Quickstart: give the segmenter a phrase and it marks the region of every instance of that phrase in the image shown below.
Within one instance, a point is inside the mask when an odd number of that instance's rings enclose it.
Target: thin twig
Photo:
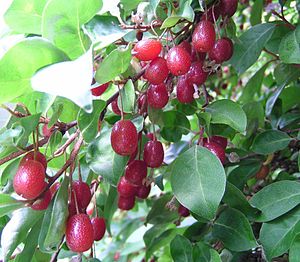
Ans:
[[[54,152],[53,156],[56,157],[61,156],[69,146],[78,136],[80,132],[78,129],[74,134],[73,133],[65,143],[64,145],[63,145],[58,149]]]

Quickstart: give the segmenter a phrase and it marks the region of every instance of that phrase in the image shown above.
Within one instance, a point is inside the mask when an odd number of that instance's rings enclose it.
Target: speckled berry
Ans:
[[[127,197],[135,196],[136,192],[136,186],[132,184],[123,176],[120,180],[117,186],[117,190],[120,196]]]
[[[177,84],[176,90],[176,94],[177,98],[180,103],[190,103],[194,101],[194,94],[195,92],[193,84],[184,76],[180,77],[179,78]]]
[[[171,48],[168,52],[167,57],[167,64],[169,69],[172,74],[177,76],[186,74],[187,73],[191,65],[191,57],[189,53],[183,48],[179,46],[176,46]]]
[[[144,147],[144,151],[143,158],[149,168],[150,167],[155,168],[160,167],[163,162],[164,156],[164,152],[162,144],[160,141],[148,141],[145,145]]]
[[[212,49],[215,42],[216,37],[215,30],[213,24],[209,21],[203,20],[205,21],[200,21],[197,25],[193,33],[192,37],[192,41],[193,45],[198,52],[208,52]]]
[[[101,240],[103,237],[105,233],[106,229],[105,219],[104,218],[96,217],[91,219],[91,223],[93,227],[94,235],[94,240],[97,241]]]
[[[135,204],[135,196],[127,197],[119,196],[118,201],[118,208],[122,210],[129,210],[133,208]]]
[[[47,165],[47,161],[45,155],[38,151],[34,152],[35,151],[32,151],[28,153],[21,159],[23,160],[21,160],[19,165],[23,165],[26,162],[30,160],[35,160],[41,163],[45,169],[46,171]]]
[[[130,182],[132,184],[138,186],[142,185],[143,180],[146,178],[147,174],[147,166],[144,160],[134,160],[126,166],[125,171],[125,176],[126,180]]]
[[[134,54],[139,60],[143,61],[147,61],[155,59],[160,53],[162,49],[162,46],[160,42],[156,40],[152,39],[145,39],[138,42],[133,49],[134,53]]]
[[[169,98],[168,92],[166,87],[164,83],[157,85],[150,85],[147,91],[147,97],[148,105],[154,108],[160,109],[167,105]]]
[[[214,60],[215,62],[219,64],[230,59],[232,57],[233,51],[233,44],[231,40],[229,38],[225,37],[216,41],[212,49],[210,50],[209,55],[210,60]]]
[[[167,77],[169,73],[169,71],[166,60],[164,58],[158,57],[151,61],[151,62],[149,66],[146,70],[144,76],[151,84],[159,84],[163,82]]]

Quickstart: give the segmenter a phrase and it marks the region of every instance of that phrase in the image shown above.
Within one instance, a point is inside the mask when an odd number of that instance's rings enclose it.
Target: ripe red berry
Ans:
[[[134,160],[126,166],[125,171],[125,177],[127,181],[134,185],[138,186],[142,185],[144,178],[146,178],[147,174],[147,166],[144,160]]]
[[[154,134],[152,133],[147,133],[146,135],[149,140],[154,140]]]
[[[188,217],[190,214],[189,210],[185,207],[180,204],[178,208],[178,212],[180,216],[184,217]]]
[[[149,168],[150,167],[155,168],[160,167],[163,162],[164,156],[164,152],[163,147],[160,141],[149,141],[145,144],[144,149],[144,153],[143,158]]]
[[[149,196],[151,189],[151,185],[145,186],[147,185],[143,185],[139,186],[136,192],[136,197],[137,197],[141,199],[145,199]]]
[[[149,66],[146,70],[144,76],[151,84],[159,84],[163,82],[167,77],[169,73],[169,72],[166,60],[164,58],[158,57],[151,61],[151,62]]]
[[[189,53],[191,56],[192,48],[192,47],[190,43],[186,40],[183,41],[177,46],[182,48]]]
[[[213,136],[209,138],[209,141],[212,142],[219,144],[222,148],[226,149],[228,143],[227,138],[220,136]],[[204,144],[208,142],[208,139],[206,138],[204,138],[203,141]]]
[[[98,241],[102,239],[104,235],[106,230],[106,226],[104,218],[103,218],[96,217],[91,219],[91,223],[93,227],[94,233],[94,240],[97,241]]]
[[[219,158],[222,164],[224,164],[226,160],[226,157],[224,148],[223,148],[217,143],[210,141],[211,142],[204,143],[203,146],[205,147]]]
[[[109,85],[109,82],[106,83],[101,85],[100,85],[97,87],[91,89],[92,95],[97,96],[101,96],[107,89]]]
[[[194,101],[194,94],[195,92],[193,84],[189,81],[188,81],[187,77],[183,76],[179,78],[177,83],[176,92],[177,98],[180,103],[190,103]]]
[[[187,73],[191,65],[191,57],[189,53],[183,48],[179,46],[176,46],[171,48],[168,52],[167,57],[167,65],[169,69],[172,74],[178,76]]]
[[[76,197],[78,208],[81,210],[87,209],[86,208],[90,202],[92,196],[91,195],[90,187],[89,187],[87,183],[80,181],[73,181],[72,185],[72,189],[71,202],[75,203],[75,199],[74,192],[76,195]]]
[[[91,248],[94,241],[94,232],[93,227],[89,218],[86,214],[77,214],[70,217],[69,218],[67,222],[66,231],[66,241],[67,245],[71,251],[76,252],[80,252],[80,253],[88,250]]]
[[[202,52],[197,52],[195,48],[194,47],[193,45],[192,48],[191,54],[192,62],[200,61],[204,61],[206,57],[206,53]]]
[[[44,193],[43,197],[37,200],[32,204],[31,208],[35,210],[43,210],[47,209],[51,201],[51,197],[52,197],[50,189],[49,189]],[[47,183],[45,183],[45,188],[47,185]]]
[[[134,153],[137,147],[138,143],[138,136],[136,128],[133,123],[129,120],[120,120],[113,125],[111,136],[111,144],[113,149],[117,154],[125,156],[130,155]]]
[[[225,17],[229,17],[233,16],[237,9],[238,4],[238,0],[221,0],[219,5],[219,9],[222,16]]]
[[[45,187],[45,169],[41,163],[37,161],[33,160],[29,160],[19,166],[13,181],[13,186],[16,193],[26,199],[33,199],[37,197],[41,194]]]
[[[117,100],[118,102],[118,98],[116,98],[116,99],[112,101],[111,106],[113,112],[117,115],[121,115],[121,110],[119,108]]]
[[[22,165],[27,161],[31,160],[35,160],[39,162],[42,164],[46,171],[47,165],[47,161],[45,155],[44,156],[41,152],[37,151],[36,152],[35,154],[34,151],[30,151],[32,152],[27,153],[22,159],[20,162],[20,165]],[[35,156],[35,159],[34,158]]]
[[[140,115],[144,115],[142,114],[147,113],[148,109],[148,105],[147,96],[146,94],[141,94],[143,95],[139,96],[137,103],[138,103],[138,112]]]
[[[150,85],[147,91],[147,99],[149,106],[159,109],[163,108],[168,102],[169,98],[168,92],[166,87],[164,83],[157,85]]]
[[[135,196],[127,197],[119,196],[118,201],[118,208],[122,210],[129,210],[133,208],[135,204]]]
[[[197,85],[199,85],[203,84],[206,80],[208,76],[208,72],[204,71],[203,66],[203,62],[201,61],[196,61],[198,62],[193,62],[187,74],[186,75],[187,79],[193,83]]]
[[[125,177],[126,176],[122,176],[117,186],[117,190],[119,194],[120,195],[124,197],[130,197],[135,196],[136,192],[136,186],[130,183]]]
[[[215,42],[216,37],[215,30],[213,24],[209,21],[207,21],[203,20],[205,21],[200,21],[197,25],[193,33],[192,37],[192,41],[193,45],[198,52],[208,52],[212,49]]]
[[[231,40],[229,38],[225,37],[216,41],[213,47],[209,52],[209,56],[210,60],[214,60],[215,62],[219,64],[230,59],[232,57],[233,51],[233,44]]]
[[[134,52],[136,57],[140,60],[143,61],[147,61],[155,59],[160,53],[162,49],[162,46],[160,42],[156,40],[152,39],[145,39],[138,42],[133,49]]]
[[[256,178],[262,180],[266,178],[270,171],[269,165],[262,165],[260,169],[256,174]]]

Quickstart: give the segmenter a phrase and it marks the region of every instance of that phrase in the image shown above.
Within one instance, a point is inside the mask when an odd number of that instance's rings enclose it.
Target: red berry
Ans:
[[[166,60],[164,58],[158,57],[151,61],[151,62],[149,66],[146,70],[144,76],[151,84],[159,84],[163,82],[167,77],[169,73],[169,72]]]
[[[52,197],[50,189],[48,190],[44,193],[43,197],[37,200],[32,204],[31,208],[35,210],[43,210],[47,209],[51,201],[51,197]],[[44,187],[48,186],[46,182]]]
[[[155,59],[160,53],[162,49],[162,46],[160,42],[156,40],[152,39],[145,39],[138,42],[133,49],[137,58],[142,61],[147,61]]]
[[[92,95],[97,96],[101,96],[107,89],[109,85],[109,82],[106,83],[101,85],[100,85],[97,87],[91,89]]]
[[[152,133],[147,133],[146,135],[149,140],[154,140],[154,134]]]
[[[168,52],[167,57],[167,65],[169,69],[172,74],[178,76],[187,73],[191,65],[191,57],[189,53],[183,48],[179,46],[176,46],[171,48]]]
[[[184,217],[188,217],[190,214],[189,210],[185,207],[180,204],[178,208],[178,212],[180,216]]]
[[[202,15],[201,20],[205,20],[209,21],[213,23],[218,20],[218,19],[220,15],[220,9],[218,5],[215,5],[210,8]]]
[[[151,185],[145,186],[147,185],[143,185],[139,186],[136,193],[136,197],[140,198],[141,199],[145,199],[149,196],[151,189]]]
[[[29,160],[27,161],[21,165],[19,167],[13,181],[13,186],[16,193],[26,199],[33,199],[37,197],[41,194],[45,187],[45,169],[41,163],[37,161],[33,160]]]
[[[228,143],[227,138],[220,136],[213,136],[209,138],[209,141],[212,142],[219,144],[222,148],[226,149]],[[207,138],[204,138],[203,141],[204,144],[207,143],[208,139],[207,141]]]
[[[92,247],[94,240],[94,232],[93,227],[89,218],[86,214],[77,214],[70,217],[67,222],[66,231],[66,241],[67,245],[71,251],[80,253],[88,250]]]
[[[221,0],[219,5],[219,9],[222,16],[225,17],[229,17],[233,16],[237,9],[238,4],[238,0]]]
[[[128,197],[135,196],[136,192],[136,186],[132,184],[123,176],[120,180],[117,186],[117,190],[119,194],[120,195],[124,197]]]
[[[163,162],[164,156],[164,152],[163,147],[160,141],[149,141],[145,144],[144,149],[144,153],[143,158],[149,168],[150,167],[155,168],[160,167]]]
[[[97,241],[98,241],[102,239],[104,235],[106,230],[106,226],[104,218],[103,218],[96,217],[91,219],[91,223],[93,227],[94,233],[94,240]]]
[[[91,202],[86,209],[86,213],[90,216],[92,216],[94,211],[95,205],[94,207],[94,203]]]
[[[204,146],[205,147],[219,158],[222,164],[224,164],[226,160],[226,157],[224,148],[217,143],[213,142],[209,141],[211,142],[204,143],[203,147]]]
[[[199,85],[203,84],[206,80],[208,76],[208,72],[204,71],[203,66],[203,62],[201,61],[196,61],[198,62],[193,62],[187,74],[186,75],[187,79],[193,83],[197,85]]]
[[[190,43],[187,41],[185,40],[181,42],[181,43],[177,46],[182,48],[191,55],[192,51],[192,47]]]
[[[224,37],[226,38],[222,38],[216,41],[213,47],[209,52],[209,56],[210,60],[214,60],[215,62],[219,64],[230,59],[232,57],[233,51],[233,45],[232,41],[228,38]]]
[[[54,129],[53,125],[51,128],[48,128],[48,124],[44,124],[42,130],[43,136],[46,137],[50,137]]]
[[[113,125],[111,136],[111,144],[113,149],[117,154],[125,156],[130,155],[134,153],[137,147],[138,143],[138,136],[136,128],[133,123],[129,120],[120,120]]]
[[[41,152],[37,151],[36,152],[35,154],[34,151],[30,151],[32,152],[27,153],[22,159],[20,162],[20,165],[22,165],[27,161],[31,160],[35,160],[39,162],[42,164],[46,171],[47,165],[47,161],[45,155],[44,156]],[[35,155],[35,159],[34,158]]]
[[[112,101],[111,106],[113,112],[117,115],[121,115],[121,110],[119,108],[117,100],[118,102],[118,98],[116,98],[116,99]]]
[[[131,163],[126,166],[125,171],[125,177],[127,181],[134,185],[140,186],[147,175],[147,166],[144,160],[133,160]]]
[[[183,76],[178,79],[176,91],[177,98],[180,103],[190,103],[194,101],[194,96],[193,96],[195,92],[193,84],[189,81],[188,81],[187,77]]]
[[[91,195],[90,187],[89,187],[87,183],[80,181],[73,181],[72,185],[72,189],[71,202],[74,203],[75,203],[75,199],[74,192],[76,195],[76,197],[78,208],[81,210],[87,209],[86,208],[90,202],[92,196]]]
[[[191,56],[192,60],[192,62],[200,61],[204,61],[206,57],[206,53],[202,52],[197,52],[196,49],[192,46]]]
[[[68,205],[68,207],[69,217],[70,217],[77,214],[77,212],[76,207],[74,202],[70,202]],[[81,210],[77,210],[79,211],[80,214],[81,212]]]
[[[138,113],[141,115],[144,115],[142,114],[147,113],[148,109],[148,105],[147,96],[146,94],[142,94],[138,99],[137,104],[138,102],[138,111],[139,109]]]
[[[163,108],[168,102],[169,98],[168,92],[166,87],[164,83],[157,85],[150,85],[147,91],[147,99],[149,106],[159,109]]]
[[[193,33],[192,37],[192,41],[193,45],[198,52],[208,52],[212,49],[215,42],[216,37],[215,30],[213,24],[209,21],[200,21],[197,25]]]
[[[135,196],[127,197],[119,196],[118,201],[118,208],[122,210],[129,210],[133,208],[135,204]]]

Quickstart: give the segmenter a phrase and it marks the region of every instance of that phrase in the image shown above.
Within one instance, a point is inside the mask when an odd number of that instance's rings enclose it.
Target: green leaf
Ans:
[[[119,48],[112,51],[102,62],[96,72],[95,78],[96,80],[99,84],[103,84],[108,82],[112,80],[119,75],[125,72],[127,69],[130,63],[131,59],[131,47],[130,45],[126,48]]]
[[[186,238],[184,236],[178,235],[171,241],[170,245],[170,249],[172,257],[174,262],[189,262],[193,260],[192,255],[192,245],[190,241]]]
[[[281,40],[279,48],[279,56],[281,61],[288,64],[294,64],[292,63],[299,64],[300,62],[300,26],[297,26],[297,28],[289,33]]]
[[[212,117],[211,122],[211,123],[220,124],[224,124],[228,125],[236,130],[240,132],[244,132],[246,130],[247,122],[246,114],[245,113],[242,109],[240,105],[230,100],[224,99],[222,100],[218,100],[212,103],[207,106],[206,111],[210,113]]]
[[[64,104],[60,103],[55,104],[57,103],[53,104],[52,108],[53,112],[47,126],[49,127],[47,128],[51,128],[58,120],[63,110],[63,105]]]
[[[290,31],[290,29],[288,27],[284,26],[284,22],[280,23],[282,22],[276,21],[278,22],[278,26],[276,26],[274,31],[271,37],[265,45],[265,48],[269,51],[274,52],[272,53],[278,54],[279,52],[279,48],[281,40],[285,37],[285,35],[289,33]]]
[[[41,38],[35,37],[27,38],[17,44],[7,51],[0,61],[0,103],[8,102],[26,92],[30,91],[31,89],[30,79],[38,69],[50,64],[66,60],[68,59],[65,54],[54,46],[49,42]]]
[[[215,221],[212,233],[214,237],[222,241],[225,247],[233,251],[245,251],[256,247],[257,245],[251,226],[245,215],[236,209],[229,208],[222,212],[219,218]]]
[[[288,213],[274,220],[267,223],[263,223],[262,228],[261,226],[260,234],[259,238],[265,252],[267,260],[271,260],[274,257],[280,256],[287,251],[290,247],[295,237],[300,231],[300,206],[299,206]]]
[[[265,114],[263,106],[260,102],[249,102],[243,105],[243,109],[246,114],[247,118],[247,127],[246,136],[249,137],[259,129],[257,128],[263,128],[265,123],[264,122],[265,117],[264,112]]]
[[[250,22],[252,26],[256,25],[261,23],[261,18],[263,9],[264,1],[262,0],[256,0],[253,5],[251,9],[252,11],[251,10]]]
[[[257,135],[254,140],[251,148],[255,153],[262,154],[266,155],[269,154],[282,150],[287,147],[290,142],[293,139],[285,133],[277,130],[268,130],[264,132]]]
[[[136,9],[136,8],[138,5],[142,0],[120,0],[120,4],[121,4],[123,9],[126,11],[130,11]]]
[[[14,0],[4,15],[5,22],[10,28],[19,33],[24,33],[41,34],[41,23],[42,13],[45,6],[48,0],[30,0],[26,1],[18,0]]]
[[[5,167],[1,174],[1,185],[5,185],[6,184],[8,180],[12,180],[14,175],[15,175],[18,169],[19,165],[20,159],[14,159]]]
[[[104,215],[106,223],[106,228],[109,234],[111,234],[111,226],[110,228],[112,218],[114,214],[118,207],[117,204],[118,198],[118,194],[116,188],[112,186],[110,186],[108,195],[105,203],[104,210]]]
[[[300,203],[300,183],[293,181],[280,181],[271,184],[265,187],[254,195],[250,200],[250,204],[255,207],[262,211],[261,215],[256,220],[265,222],[272,220],[286,213],[292,209]]]
[[[86,52],[89,49],[91,42],[88,36],[82,30],[81,26],[89,21],[102,7],[102,0],[94,0],[88,1],[82,0],[78,0],[70,2],[66,2],[58,0],[48,1],[43,11],[42,20],[42,36],[48,39],[67,54],[71,59],[75,59]]]
[[[221,262],[221,259],[217,251],[213,249],[209,246],[206,244],[202,242],[198,242],[194,247],[193,245],[193,262]]]
[[[1,217],[8,214],[13,211],[20,208],[24,207],[24,205],[22,202],[18,201],[10,196],[11,195],[4,194],[0,194],[0,200],[1,198],[0,207],[0,217]]]
[[[144,118],[141,116],[139,116],[133,119],[131,119],[132,123],[134,124],[136,128],[138,133],[142,131],[143,130]]]
[[[225,190],[226,177],[223,167],[219,159],[207,149],[199,146],[194,146],[179,156],[170,166],[168,171],[171,173],[171,184],[174,194],[180,203],[181,203],[191,211],[196,214],[206,219],[210,219],[214,218],[216,212]],[[208,162],[210,166],[208,170],[207,166]]]
[[[62,133],[59,131],[54,131],[56,132],[52,133],[48,143],[49,143],[49,147],[50,149],[51,155],[55,152],[62,141]]]
[[[131,113],[134,111],[135,103],[135,91],[134,86],[132,80],[128,80],[124,86],[120,91],[118,99],[118,105],[120,109],[122,108],[124,113]],[[122,104],[121,102],[122,100]]]
[[[294,239],[290,247],[289,254],[289,262],[297,262],[299,260],[300,254],[300,234],[298,234]]]
[[[100,100],[94,100],[93,103],[93,111],[90,113],[85,112],[83,109],[80,110],[77,119],[79,128],[83,136],[84,140],[88,143],[93,141],[93,140],[96,136],[98,132],[98,125],[100,113],[102,112],[106,104],[104,101]]]
[[[234,52],[233,56],[230,61],[229,61],[237,71],[240,74],[244,72],[252,65],[256,62],[263,48],[266,43],[270,38],[277,24],[267,23],[263,24],[259,24],[251,28],[241,35],[238,42],[234,46]]]
[[[38,220],[43,216],[44,212],[34,210],[30,208],[21,208],[23,209],[16,210],[13,214],[10,220],[3,229],[1,237],[1,241],[2,253],[4,257],[4,261],[8,261],[10,257],[19,244],[25,240],[29,230],[33,227]]]

